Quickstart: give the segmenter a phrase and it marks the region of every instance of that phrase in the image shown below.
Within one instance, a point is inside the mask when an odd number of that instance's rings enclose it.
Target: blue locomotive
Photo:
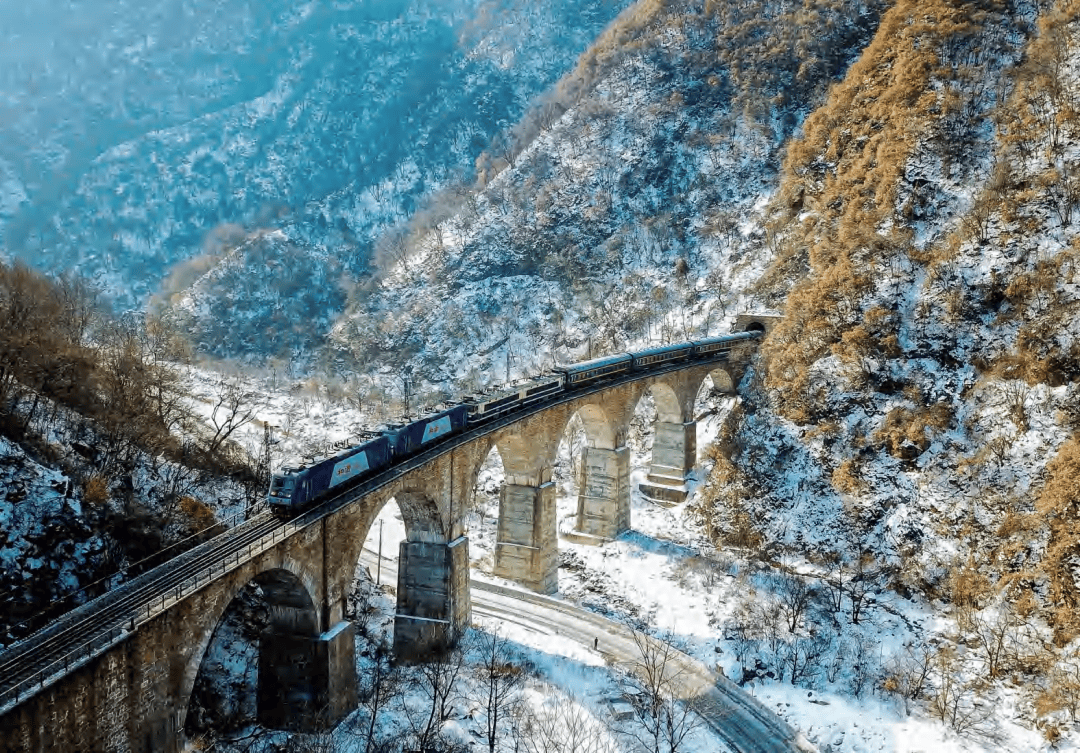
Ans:
[[[554,367],[552,373],[496,388],[483,395],[468,398],[466,402],[424,417],[409,424],[388,427],[375,438],[347,449],[331,458],[321,459],[303,466],[285,467],[273,476],[267,499],[271,510],[281,516],[290,517],[310,507],[334,489],[348,485],[385,469],[394,463],[475,425],[496,419],[532,405],[632,372],[645,372],[682,360],[718,360],[738,345],[761,337],[761,332],[754,331],[674,344],[632,353],[625,353]]]

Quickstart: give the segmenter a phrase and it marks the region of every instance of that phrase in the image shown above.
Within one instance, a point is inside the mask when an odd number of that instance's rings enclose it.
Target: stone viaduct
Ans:
[[[182,748],[189,701],[205,652],[226,610],[246,584],[258,582],[271,611],[270,626],[260,641],[258,703],[261,722],[272,728],[306,731],[334,726],[357,706],[353,627],[346,613],[347,599],[371,524],[387,501],[397,501],[408,536],[400,543],[394,650],[404,660],[420,660],[453,643],[470,621],[468,538],[464,523],[480,468],[493,448],[498,450],[506,475],[500,498],[494,573],[548,594],[557,589],[556,493],[552,476],[561,437],[575,413],[582,419],[587,440],[580,466],[577,529],[583,535],[609,539],[630,528],[630,459],[625,437],[636,406],[645,393],[652,393],[657,411],[648,493],[678,495],[696,460],[695,400],[707,376],[719,390],[734,390],[752,347],[723,362],[698,364],[621,383],[550,405],[503,426],[447,444],[443,452],[383,485],[317,515],[308,514],[269,537],[211,567],[212,577],[166,596],[121,635],[57,676],[0,707],[0,751],[174,751]]]

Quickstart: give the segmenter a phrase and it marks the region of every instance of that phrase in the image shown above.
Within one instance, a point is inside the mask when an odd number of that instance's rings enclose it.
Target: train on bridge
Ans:
[[[722,359],[736,346],[762,337],[761,331],[747,331],[724,336],[680,343],[632,353],[624,353],[555,367],[547,374],[493,390],[487,394],[426,416],[409,424],[389,427],[364,443],[351,447],[332,457],[314,461],[307,465],[283,468],[273,476],[267,498],[270,509],[281,517],[292,517],[314,506],[332,491],[339,491],[453,435],[528,407],[632,373],[645,373],[682,361]]]

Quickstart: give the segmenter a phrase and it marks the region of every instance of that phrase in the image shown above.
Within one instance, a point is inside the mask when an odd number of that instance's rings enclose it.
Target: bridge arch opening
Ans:
[[[521,483],[524,479],[524,473],[513,475],[508,472],[503,460],[503,452],[512,457],[504,442],[502,451],[497,443],[493,443],[483,458],[475,468],[467,505],[466,522],[471,549],[474,553],[493,552],[498,536],[498,528],[503,487],[508,483]],[[482,570],[491,571],[494,562],[490,555],[482,558],[479,564]]]
[[[678,396],[673,388],[663,381],[656,381],[649,386],[643,398],[647,397],[652,400],[655,417],[654,421],[670,423],[681,423],[688,419],[684,416],[684,412]]]
[[[210,740],[218,735],[237,732],[259,720],[276,718],[275,708],[302,706],[308,700],[301,697],[310,690],[302,683],[276,683],[272,678],[275,662],[266,658],[273,636],[316,636],[319,631],[319,616],[302,572],[287,562],[285,566],[261,572],[232,594],[221,611],[209,621],[186,667],[180,696],[181,726],[188,740]],[[279,695],[278,688],[291,686],[287,694]]]
[[[567,421],[558,441],[553,471],[557,489],[555,502],[556,528],[559,535],[592,541],[614,537],[629,527],[628,482],[628,450],[625,446],[625,427],[614,425],[603,408],[595,404],[588,404],[579,408]]]
[[[693,416],[697,426],[698,447],[705,448],[713,443],[726,417],[738,400],[730,375],[722,369],[715,369],[703,378],[698,389],[693,408]]]
[[[586,419],[580,410],[570,416],[559,438],[552,470],[552,480],[554,484],[556,496],[555,500],[556,546],[558,538],[572,534],[578,525],[578,505],[581,494],[581,485],[585,471],[587,460],[586,450],[591,444]]]
[[[356,649],[359,657],[371,656],[383,646],[392,644],[393,638],[394,595],[397,587],[400,544],[409,539],[408,528],[403,511],[395,495],[384,502],[372,521],[354,564],[353,578],[346,593],[345,618],[354,623],[356,635]]]
[[[717,368],[710,371],[708,375],[703,379],[698,391],[698,397],[696,402],[701,400],[703,392],[708,384],[708,391],[714,393],[734,394],[736,386],[729,372],[722,368]]]
[[[369,593],[371,585],[392,593],[397,581],[397,563],[401,545],[405,542],[425,542],[438,543],[446,541],[437,504],[422,490],[402,489],[380,500],[374,500],[373,514],[367,527],[357,532],[352,559],[355,564],[355,573],[347,600],[347,616],[357,608],[356,600]]]
[[[579,426],[572,429],[575,433],[580,429],[586,440],[587,446],[610,450],[616,449],[616,436],[611,422],[603,408],[595,404],[587,404],[580,407],[568,421],[563,433],[565,438],[570,426],[577,420]]]

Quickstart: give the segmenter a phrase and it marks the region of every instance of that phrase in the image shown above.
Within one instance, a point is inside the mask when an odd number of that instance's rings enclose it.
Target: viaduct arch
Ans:
[[[455,642],[470,620],[468,541],[463,522],[479,470],[493,446],[498,448],[506,475],[500,496],[494,572],[543,593],[557,589],[556,495],[552,475],[560,438],[573,415],[580,415],[585,426],[576,528],[583,535],[612,539],[630,527],[629,451],[625,441],[637,403],[649,391],[658,410],[647,493],[667,490],[677,496],[696,461],[696,429],[692,409],[703,381],[711,376],[717,388],[731,391],[739,381],[754,346],[733,349],[724,362],[680,364],[663,373],[638,375],[533,410],[527,414],[458,437],[359,486],[345,499],[335,500],[288,523],[261,516],[224,535],[241,542],[207,558],[199,570],[182,572],[148,601],[140,601],[82,649],[65,655],[48,668],[0,682],[0,752],[51,749],[180,750],[192,688],[215,628],[238,593],[252,580],[263,585],[272,608],[271,624],[260,647],[259,716],[284,729],[311,730],[334,726],[357,706],[353,626],[346,619],[347,598],[364,542],[380,509],[394,497],[406,524],[406,540],[400,543],[394,640],[395,652],[404,660],[421,660]],[[122,586],[113,600],[140,593],[183,564],[184,556]]]

